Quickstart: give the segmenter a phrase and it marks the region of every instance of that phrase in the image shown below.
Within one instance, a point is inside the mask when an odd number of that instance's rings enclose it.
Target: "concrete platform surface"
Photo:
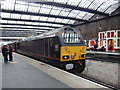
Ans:
[[[3,63],[2,66],[2,88],[107,88],[103,86],[90,81],[74,75],[65,71],[61,70],[50,65],[46,64],[42,62],[37,61],[28,57],[15,53],[14,54],[14,62],[6,64]]]

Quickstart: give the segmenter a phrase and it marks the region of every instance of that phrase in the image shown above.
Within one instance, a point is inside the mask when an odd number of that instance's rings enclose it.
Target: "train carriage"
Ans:
[[[81,72],[83,71],[85,67],[86,51],[86,47],[82,38],[82,37],[79,32],[74,29],[70,27],[63,27],[58,29],[49,31],[37,36],[29,38],[25,38],[25,39],[18,42],[17,41],[16,47],[16,51],[20,53],[24,54],[37,59],[39,60],[43,60],[44,62],[48,62],[56,66],[60,67],[64,69],[71,70],[75,70]]]

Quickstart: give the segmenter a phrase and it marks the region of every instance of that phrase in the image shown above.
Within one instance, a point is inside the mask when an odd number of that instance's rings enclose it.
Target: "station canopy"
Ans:
[[[113,11],[114,12],[120,5],[120,1],[118,0],[2,0],[1,3],[1,18],[2,18],[0,27],[1,25],[0,31],[2,31],[3,36],[8,34],[9,36],[11,31],[11,37],[12,35],[14,36],[18,34],[28,35],[31,34],[36,34],[40,33],[57,28],[65,26],[69,26],[74,25],[76,21],[83,23],[88,22],[95,14],[100,15],[104,17],[109,17]]]

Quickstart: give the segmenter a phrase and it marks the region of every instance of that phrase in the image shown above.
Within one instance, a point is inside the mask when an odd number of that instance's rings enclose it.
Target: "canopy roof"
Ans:
[[[1,28],[2,26],[1,30],[7,31],[10,30],[14,31],[13,30],[21,32],[21,30],[26,30],[31,32],[38,33],[48,30],[55,29],[53,28],[58,28],[64,26],[74,25],[76,21],[80,21],[84,23],[89,21],[93,15],[97,14],[102,16],[107,17],[113,12],[120,6],[120,4],[119,0],[2,0],[1,3],[1,8],[2,10],[1,15],[2,19],[1,24],[2,22]]]

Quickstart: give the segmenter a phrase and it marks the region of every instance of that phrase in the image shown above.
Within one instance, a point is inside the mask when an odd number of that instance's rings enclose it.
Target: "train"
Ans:
[[[75,29],[71,27],[64,27],[56,29],[49,31],[48,31],[39,35],[32,37],[33,36],[25,38],[24,38],[18,41],[19,42],[15,42],[11,45],[13,45],[14,51],[15,51],[22,54],[26,55],[41,61],[49,63],[53,65],[61,68],[67,70],[73,70],[81,73],[82,72],[83,72],[85,68],[86,58],[87,54],[86,53],[86,46],[83,39],[81,34],[80,33],[80,32]]]

